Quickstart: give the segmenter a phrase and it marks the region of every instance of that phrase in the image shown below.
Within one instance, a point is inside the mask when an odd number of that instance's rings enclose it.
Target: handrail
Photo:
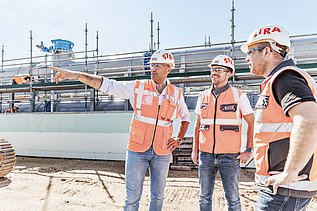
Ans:
[[[96,50],[88,50],[60,54],[51,56],[48,54],[41,56],[33,56],[31,62],[29,57],[3,60],[1,74],[0,97],[3,104],[14,103],[19,100],[27,103],[42,102],[46,100],[55,101],[61,100],[63,93],[68,92],[76,93],[78,92],[83,93],[85,103],[92,102],[101,98],[99,94],[96,97],[93,89],[77,81],[64,81],[58,84],[52,82],[55,72],[49,69],[48,66],[54,64],[62,68],[82,71],[107,77],[120,81],[140,79],[147,79],[151,76],[147,74],[150,70],[149,66],[144,66],[145,53],[149,51],[140,51],[99,55],[95,55]],[[176,67],[168,76],[173,83],[178,84],[184,88],[184,93],[191,95],[204,88],[210,86],[210,71],[207,66],[213,57],[219,54],[231,55],[232,43],[217,43],[215,44],[188,46],[173,48],[169,48],[175,58],[176,63]],[[292,43],[294,48],[289,54],[289,57],[293,58],[299,67],[306,69],[313,77],[317,77],[317,34],[301,36],[293,36],[296,40]],[[234,85],[239,87],[246,88],[251,92],[256,92],[258,84],[264,79],[248,74],[249,70],[243,53],[238,50],[240,45],[245,41],[234,42],[235,54],[235,65],[237,73],[234,80]],[[12,77],[18,74],[29,74],[30,72],[32,79],[32,85],[28,84],[16,85],[12,85]],[[69,97],[69,100],[80,100],[82,97]],[[190,91],[192,87],[197,87],[197,91]],[[307,38],[307,42],[303,42],[300,38]],[[309,50],[305,50],[306,45],[310,46]],[[12,97],[14,92],[15,98]]]

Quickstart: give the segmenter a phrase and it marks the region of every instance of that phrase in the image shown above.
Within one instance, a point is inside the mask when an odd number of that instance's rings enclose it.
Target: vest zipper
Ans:
[[[154,131],[152,142],[152,146],[155,138],[156,131],[158,120],[160,109],[160,104],[158,107],[158,111],[157,115],[156,120]]]
[[[214,119],[213,130],[213,134],[214,142],[212,152],[214,154],[216,142],[216,121],[217,107],[217,103],[218,97],[215,97],[216,101],[215,99],[214,115]]]

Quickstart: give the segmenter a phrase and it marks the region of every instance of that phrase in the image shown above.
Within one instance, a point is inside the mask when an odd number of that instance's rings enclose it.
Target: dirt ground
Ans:
[[[16,165],[13,171],[7,177],[0,179],[0,211],[41,211],[102,210],[122,210],[123,206],[125,191],[125,185],[124,162],[116,161],[102,161],[58,159],[18,157]],[[164,210],[199,210],[198,202],[199,200],[199,188],[197,176],[197,170],[187,171],[180,171],[170,170],[165,193]],[[252,210],[257,200],[257,194],[253,179],[254,170],[250,169],[242,169],[241,176],[240,191],[243,210]],[[217,177],[213,199],[213,204],[214,210],[225,210],[225,201],[222,189],[221,181]],[[149,177],[146,177],[143,194],[140,205],[140,210],[148,210],[149,200]],[[311,202],[308,210],[317,210],[317,200],[316,198]]]

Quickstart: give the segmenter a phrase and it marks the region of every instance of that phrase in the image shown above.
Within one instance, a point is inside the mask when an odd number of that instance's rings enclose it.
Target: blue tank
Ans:
[[[40,48],[41,48],[42,51],[46,52],[59,51],[63,51],[72,52],[72,48],[74,47],[74,43],[70,41],[61,39],[55,39],[51,41],[53,45],[54,46],[46,47],[44,46],[42,41],[41,45],[36,46]]]
[[[72,51],[73,46],[74,48],[74,43],[70,41],[66,40],[59,39],[55,39],[50,41],[52,42],[54,46],[53,45],[53,50],[59,50]]]

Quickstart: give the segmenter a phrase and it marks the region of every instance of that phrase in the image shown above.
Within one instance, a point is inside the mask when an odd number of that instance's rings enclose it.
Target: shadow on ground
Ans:
[[[27,170],[31,170],[36,171],[39,173],[53,173],[62,171],[66,172],[78,170],[85,171],[85,170],[98,171],[109,172],[118,174],[123,175],[125,174],[125,161],[117,161],[95,160],[74,159],[56,158],[50,158],[28,157],[24,157],[18,156],[16,165],[15,169],[16,171]],[[174,170],[170,170],[168,177],[179,178],[198,178],[198,169],[193,169],[188,171]],[[242,169],[241,174],[241,182],[254,182],[254,169]],[[216,179],[220,180],[219,173]]]

